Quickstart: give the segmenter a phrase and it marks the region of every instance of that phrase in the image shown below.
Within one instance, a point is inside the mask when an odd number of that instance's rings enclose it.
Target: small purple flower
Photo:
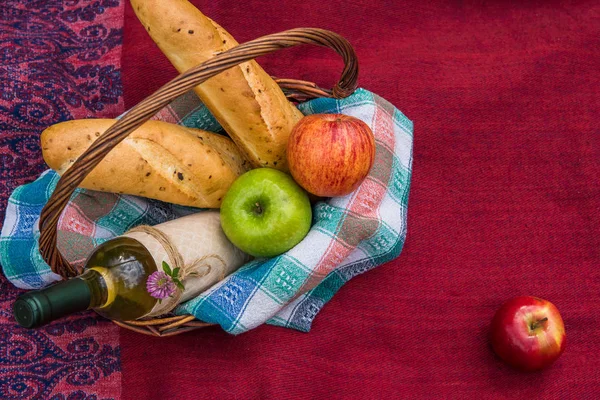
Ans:
[[[175,293],[176,289],[176,285],[171,277],[162,271],[156,271],[149,276],[146,284],[147,290],[152,297],[159,299],[164,299],[171,296]]]

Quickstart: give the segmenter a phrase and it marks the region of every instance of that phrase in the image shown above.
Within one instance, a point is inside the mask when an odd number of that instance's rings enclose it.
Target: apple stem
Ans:
[[[536,329],[544,322],[548,321],[548,317],[545,317],[531,324],[531,330],[535,330]]]
[[[263,210],[259,203],[257,201],[255,204],[256,209],[255,207],[255,212],[258,214],[262,214]]]

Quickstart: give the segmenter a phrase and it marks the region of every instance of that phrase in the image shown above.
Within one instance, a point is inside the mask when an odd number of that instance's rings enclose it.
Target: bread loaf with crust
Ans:
[[[288,101],[279,86],[253,59],[231,68],[210,79],[195,88],[195,92],[216,118],[254,167],[270,167],[288,172],[286,149],[289,133],[303,115],[293,104]],[[138,18],[150,36],[179,72],[183,72],[239,44],[228,32],[203,14],[187,0],[130,0]]]
[[[218,208],[226,192],[235,179],[248,169],[248,164],[235,144],[228,137],[205,131],[181,126],[160,121],[148,121],[138,128],[110,151],[107,155],[91,172],[79,187],[101,191],[142,196],[181,205],[205,208]],[[41,135],[41,142],[43,157],[48,166],[62,175],[89,146],[105,131],[117,121],[110,119],[83,119],[63,122],[48,127]]]

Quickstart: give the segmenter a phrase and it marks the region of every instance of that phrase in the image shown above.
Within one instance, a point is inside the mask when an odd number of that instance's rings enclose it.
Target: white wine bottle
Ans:
[[[13,305],[14,317],[20,325],[27,328],[35,328],[70,314],[90,309],[109,319],[125,321],[164,314],[178,303],[196,296],[238,268],[250,258],[231,243],[222,232],[218,211],[205,211],[157,225],[148,231],[135,230],[106,242],[97,247],[86,261],[84,272],[79,276],[44,289],[28,292],[20,296]],[[181,282],[183,288],[176,295],[164,300],[154,297],[147,287],[148,279],[155,273],[163,271],[163,262],[171,262],[173,247],[179,256],[181,264],[195,270],[187,273]],[[151,233],[157,230],[168,240],[168,245]]]

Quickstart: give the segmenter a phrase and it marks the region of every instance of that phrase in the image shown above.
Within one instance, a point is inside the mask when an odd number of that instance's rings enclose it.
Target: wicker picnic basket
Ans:
[[[347,40],[334,32],[315,28],[298,28],[262,37],[240,45],[219,54],[213,58],[181,74],[131,109],[86,150],[62,176],[41,214],[39,247],[42,256],[54,272],[65,278],[77,276],[81,271],[70,265],[57,249],[58,222],[73,193],[78,186],[93,169],[111,150],[131,133],[176,98],[212,77],[238,64],[278,50],[302,44],[312,44],[331,48],[341,55],[345,64],[340,80],[332,90],[325,90],[310,82],[291,79],[275,79],[291,101],[301,102],[320,97],[344,98],[353,93],[357,87],[358,67],[357,58],[354,50]],[[113,321],[117,325],[141,333],[153,336],[169,336],[212,325],[197,320],[193,315],[166,316],[145,320],[121,322]]]

